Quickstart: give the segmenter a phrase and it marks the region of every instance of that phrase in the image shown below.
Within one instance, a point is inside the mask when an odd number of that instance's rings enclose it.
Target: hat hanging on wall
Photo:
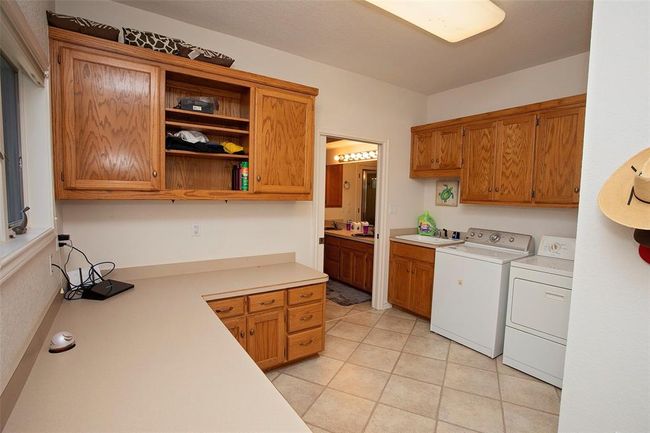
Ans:
[[[608,218],[617,223],[635,229],[634,238],[639,244],[639,254],[646,262],[650,263],[650,148],[646,148],[630,159],[622,166],[613,173],[605,183],[598,196],[598,202],[601,210]]]

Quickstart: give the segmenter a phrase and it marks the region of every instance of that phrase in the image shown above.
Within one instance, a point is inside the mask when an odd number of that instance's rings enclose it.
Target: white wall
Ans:
[[[650,266],[638,257],[632,229],[620,226],[606,219],[597,206],[597,195],[606,178],[630,157],[650,145],[650,3],[596,1],[594,5],[585,140],[577,244],[563,393],[559,431],[564,432],[650,432]]]
[[[189,202],[66,202],[61,205],[64,230],[71,234],[77,246],[87,251],[93,259],[113,259],[121,266],[128,266],[291,251],[295,251],[299,262],[313,266],[316,237],[313,228],[312,204],[308,202],[295,203]],[[389,201],[399,211],[390,216],[390,227],[411,225],[413,217],[421,207],[422,185],[405,176],[409,168],[410,126],[425,121],[426,97],[416,93],[254,43],[109,1],[56,1],[56,11],[81,16],[112,25],[138,28],[181,38],[204,47],[219,50],[235,58],[236,68],[318,87],[321,91],[316,101],[316,136],[322,131],[335,135],[362,137],[377,141],[390,140]],[[201,236],[195,239],[191,236],[191,223],[201,223]]]
[[[502,109],[586,92],[587,79],[588,53],[578,55],[453,89],[429,96],[427,103],[427,121],[432,122]],[[429,210],[440,228],[463,231],[470,227],[491,228],[534,235],[537,243],[543,234],[573,237],[576,233],[577,209],[535,209],[500,206],[468,205],[461,204],[457,207],[435,207],[435,180],[423,180],[423,209]]]

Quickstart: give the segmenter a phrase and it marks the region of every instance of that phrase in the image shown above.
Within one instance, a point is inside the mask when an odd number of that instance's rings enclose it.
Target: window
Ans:
[[[5,176],[4,182],[7,208],[7,221],[10,226],[21,220],[22,214],[21,212],[24,206],[22,160],[19,109],[19,81],[18,71],[4,56],[0,56],[0,70],[2,105],[2,111],[3,149],[1,149],[0,159],[3,159]]]

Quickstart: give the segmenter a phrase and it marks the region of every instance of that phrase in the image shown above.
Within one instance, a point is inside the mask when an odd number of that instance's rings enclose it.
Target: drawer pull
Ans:
[[[310,315],[303,316],[299,319],[302,321],[307,321],[311,320],[314,316],[313,314],[308,314]]]
[[[313,342],[313,338],[311,338],[311,339],[305,342],[305,341],[299,343],[301,347],[302,346],[308,346],[312,344]]]
[[[271,305],[275,303],[277,301],[274,299],[269,300],[271,301],[260,302],[260,305],[265,305],[263,306],[270,305]]]
[[[233,306],[230,306],[230,307],[222,309],[215,309],[214,311],[217,313],[225,313],[229,312],[233,310]]]
[[[565,296],[557,293],[546,291],[548,292],[545,292],[547,298],[557,300],[564,300]]]
[[[300,298],[310,298],[312,297],[314,293],[312,292],[308,292],[310,293],[304,293],[300,295]]]
[[[250,334],[252,337],[255,333],[255,329],[253,328],[252,330],[251,328],[249,332]]]

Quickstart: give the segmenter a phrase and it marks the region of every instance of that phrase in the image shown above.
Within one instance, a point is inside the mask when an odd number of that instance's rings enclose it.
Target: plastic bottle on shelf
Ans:
[[[241,164],[240,177],[241,175],[240,189],[243,191],[248,191],[249,189],[249,162],[244,160]]]

